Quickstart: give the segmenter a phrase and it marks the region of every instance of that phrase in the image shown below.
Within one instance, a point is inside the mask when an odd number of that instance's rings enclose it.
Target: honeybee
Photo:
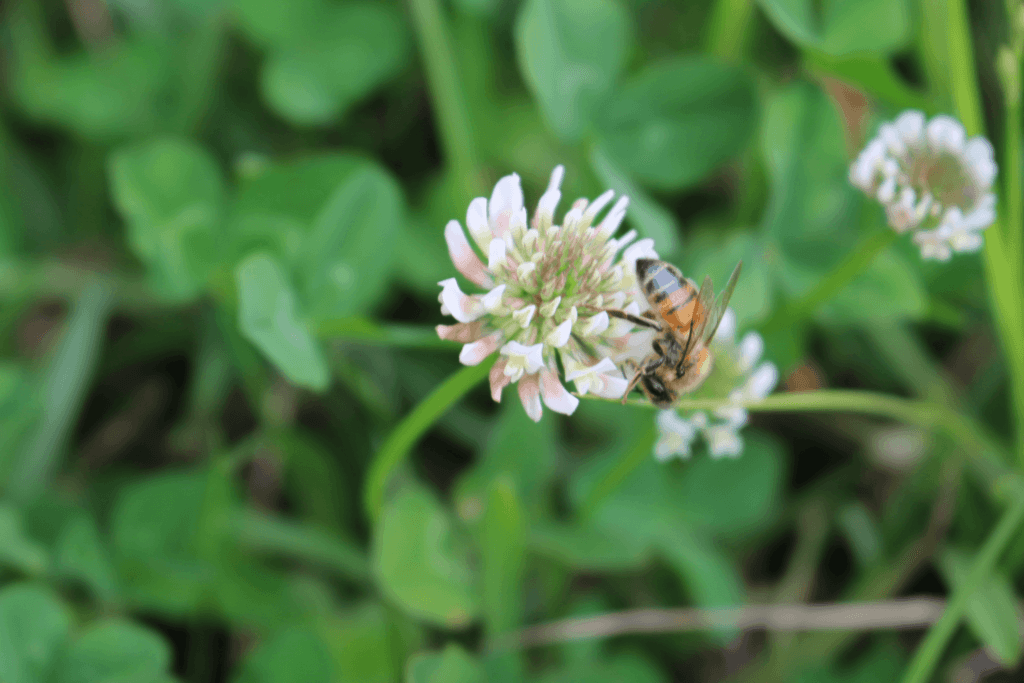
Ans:
[[[711,370],[713,359],[707,346],[717,330],[733,292],[743,263],[737,264],[721,294],[716,299],[710,277],[706,277],[698,292],[695,281],[684,277],[677,267],[660,260],[639,258],[636,263],[637,281],[651,308],[639,317],[618,309],[604,309],[609,314],[661,333],[652,341],[652,352],[638,364],[630,360],[627,365],[635,372],[621,400],[625,403],[630,392],[638,384],[652,403],[661,408],[670,408],[680,394],[694,390],[705,380]]]

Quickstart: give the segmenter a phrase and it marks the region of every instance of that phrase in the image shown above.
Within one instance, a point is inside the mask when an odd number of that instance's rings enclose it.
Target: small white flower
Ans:
[[[663,410],[658,413],[656,420],[659,435],[654,452],[656,459],[660,462],[666,461],[674,456],[684,459],[689,458],[691,454],[691,446],[698,433],[697,427],[692,422],[681,417],[674,410]]]
[[[742,430],[748,422],[748,414],[744,404],[762,400],[774,390],[779,378],[777,367],[769,361],[760,361],[764,348],[763,338],[757,332],[749,332],[736,342],[736,317],[732,309],[727,309],[723,317],[716,335],[709,345],[715,361],[711,374],[698,393],[710,397],[728,397],[728,403],[710,414],[700,411],[680,415],[674,411],[663,411],[658,418],[660,439],[655,448],[655,456],[660,462],[673,456],[688,457],[692,443],[701,436],[713,458],[740,456],[743,448]],[[680,446],[682,435],[686,435],[686,448]]]
[[[482,294],[464,294],[453,277],[441,282],[441,313],[455,317],[459,325],[438,325],[438,335],[464,344],[459,360],[468,366],[477,364],[496,351],[500,354],[489,375],[493,400],[500,401],[503,388],[517,382],[519,397],[530,418],[539,421],[544,407],[567,414],[574,412],[579,400],[565,390],[555,371],[559,361],[579,390],[611,398],[622,397],[627,383],[616,363],[642,354],[651,336],[623,319],[610,320],[603,307],[615,307],[638,313],[646,304],[633,275],[637,257],[658,258],[650,239],[632,244],[617,262],[618,254],[635,236],[635,232],[612,240],[625,214],[629,199],[621,197],[608,209],[615,194],[609,190],[592,202],[579,198],[558,226],[555,217],[564,170],[560,165],[554,171],[529,225],[518,174],[499,179],[489,200],[480,196],[468,206],[466,222],[475,250],[457,221],[450,221],[443,231],[453,263],[462,275],[487,292]],[[595,227],[599,214],[607,210],[604,219]]]
[[[995,221],[995,197],[991,190],[997,173],[993,149],[988,140],[980,136],[968,139],[962,125],[950,116],[937,116],[926,122],[924,114],[918,111],[904,111],[894,122],[881,125],[877,137],[869,142],[850,168],[849,177],[851,183],[883,204],[889,225],[899,233],[911,231],[924,259],[948,260],[953,253],[977,251],[983,245],[982,231]]]

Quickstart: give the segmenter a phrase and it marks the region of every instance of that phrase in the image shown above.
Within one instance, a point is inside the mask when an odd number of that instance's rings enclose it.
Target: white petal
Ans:
[[[518,390],[521,402],[528,416],[535,422],[539,422],[542,415],[542,409],[540,395],[540,386],[537,374],[530,374],[522,377],[518,384]]]
[[[916,110],[908,110],[901,113],[893,123],[906,144],[917,146],[923,144],[924,140],[925,116],[923,112]]]
[[[720,321],[719,326],[716,332],[714,339],[719,341],[728,343],[733,341],[736,332],[737,324],[737,318],[733,309],[727,308]]]
[[[579,403],[579,399],[571,395],[560,382],[556,374],[544,367],[540,372],[541,394],[545,405],[550,409],[561,414],[570,415],[574,412]]]
[[[459,356],[459,360],[463,365],[472,366],[478,365],[482,361],[497,350],[501,343],[502,339],[502,335],[499,331],[472,343],[465,344],[462,349]]]
[[[539,311],[540,315],[545,318],[549,318],[552,317],[560,304],[561,300],[561,296],[558,296],[540,306]]]
[[[479,286],[486,286],[491,280],[482,262],[470,245],[458,221],[452,220],[446,225],[444,234],[451,260],[462,275]]]
[[[572,370],[567,364],[566,381],[572,381],[589,374],[609,372],[615,371],[616,367],[614,363],[608,358],[603,358],[598,363],[592,366],[588,366],[581,363],[572,362]]]
[[[558,164],[553,171],[550,178],[548,187],[538,203],[537,213],[536,215],[539,221],[543,221],[545,228],[549,226],[553,220],[554,212],[561,197],[560,185],[564,176],[564,166]]]
[[[950,116],[940,115],[932,118],[926,129],[926,136],[932,149],[938,151],[947,151],[957,154],[962,153],[966,139],[966,133],[960,122]]]
[[[517,269],[517,276],[520,280],[524,278],[534,271],[536,267],[536,263],[531,261],[527,261],[519,265]]]
[[[471,202],[467,210],[466,220],[466,224],[474,240],[482,251],[486,249],[494,236],[490,228],[487,218],[487,200],[482,197],[478,197]]]
[[[610,323],[608,313],[603,311],[596,315],[588,318],[582,329],[583,336],[588,337],[592,335],[599,335],[608,329]]]
[[[617,376],[606,374],[601,374],[597,376],[597,381],[591,388],[591,392],[603,398],[612,399],[620,399],[624,394],[628,386],[629,382],[621,376]]]
[[[513,312],[512,316],[515,322],[519,324],[521,328],[526,329],[530,324],[537,308],[535,304],[530,305],[519,309]]]
[[[591,203],[586,209],[583,214],[583,220],[589,223],[593,221],[597,215],[611,200],[615,194],[613,190],[607,190]]]
[[[737,456],[741,454],[743,449],[743,441],[738,432],[725,425],[721,425],[708,428],[705,431],[705,437],[708,443],[709,450],[712,457],[733,456]]]
[[[963,156],[973,176],[978,184],[985,188],[990,187],[996,176],[997,168],[994,158],[994,152],[991,144],[985,137],[977,136],[968,141],[965,147]]]
[[[747,393],[751,398],[758,399],[762,399],[768,396],[774,389],[778,382],[779,376],[778,370],[774,364],[770,362],[765,362],[759,366],[747,382]]]
[[[505,283],[494,288],[481,298],[481,303],[484,309],[489,312],[493,312],[501,302],[503,294],[506,288]]]
[[[764,349],[764,345],[763,338],[756,332],[749,332],[744,336],[739,345],[738,364],[741,372],[745,373],[750,371],[759,359]]]
[[[561,348],[567,344],[571,334],[572,326],[572,320],[566,319],[547,335],[545,339],[546,343],[556,348]]]
[[[500,234],[504,231],[495,229],[495,223],[504,216],[504,221],[508,221],[514,213],[523,208],[524,203],[519,174],[513,173],[500,179],[494,187],[488,206],[488,218],[492,229]]]
[[[475,320],[484,314],[485,310],[478,297],[465,295],[461,290],[455,278],[450,278],[438,283],[443,288],[441,294],[441,301],[455,319],[464,323]]]
[[[658,259],[658,255],[654,250],[654,240],[650,238],[645,238],[626,248],[623,254],[622,261],[631,272],[635,271],[636,265],[636,261],[640,258]]]
[[[621,196],[617,202],[598,226],[598,238],[608,238],[616,232],[625,216],[629,203],[629,198],[626,196]]]
[[[488,268],[492,271],[496,271],[497,269],[506,265],[506,245],[503,239],[495,238],[490,241],[488,249]]]

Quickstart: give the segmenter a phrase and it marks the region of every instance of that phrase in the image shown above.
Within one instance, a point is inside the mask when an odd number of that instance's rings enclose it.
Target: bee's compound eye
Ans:
[[[655,375],[645,375],[642,380],[645,388],[652,401],[657,405],[671,404],[672,398],[665,386]]]

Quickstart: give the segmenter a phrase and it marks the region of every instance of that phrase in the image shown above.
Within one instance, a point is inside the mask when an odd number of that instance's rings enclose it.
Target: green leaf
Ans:
[[[202,600],[206,584],[212,578],[212,568],[196,556],[196,548],[204,495],[205,478],[201,472],[172,471],[131,483],[119,496],[112,511],[111,534],[115,556],[126,597],[134,604],[172,614],[187,614],[195,611]]]
[[[1022,652],[1022,637],[1018,612],[1018,599],[1009,580],[1002,572],[994,571],[988,577],[969,598],[966,613],[968,623],[976,637],[983,643],[990,654],[1006,668],[1015,668],[1020,661]],[[971,558],[965,553],[954,548],[947,548],[940,558],[940,567],[946,579],[954,588],[964,582],[971,568]]]
[[[176,139],[163,139],[115,151],[110,162],[110,181],[114,202],[127,223],[129,243],[136,255],[148,266],[150,276],[157,291],[173,299],[188,300],[200,293],[213,266],[218,263],[224,198],[224,189],[220,170],[208,152],[193,142]]]
[[[566,141],[575,141],[589,128],[598,109],[606,99],[624,66],[631,38],[629,15],[615,0],[527,0],[520,10],[515,27],[515,41],[520,69],[551,129]]]
[[[242,258],[259,249],[274,254],[290,273],[305,311],[314,319],[331,319],[365,313],[380,299],[390,281],[392,264],[404,211],[400,187],[387,171],[372,161],[349,155],[317,155],[291,163],[275,165],[240,184],[232,223],[233,254]]]
[[[454,498],[460,517],[469,522],[478,520],[485,508],[490,486],[495,479],[504,474],[509,475],[529,516],[536,517],[545,503],[547,487],[553,474],[556,462],[555,443],[555,426],[553,421],[532,422],[516,402],[509,402],[502,407],[500,417],[477,461],[457,483]]]
[[[750,139],[757,121],[756,93],[752,79],[740,68],[705,57],[687,57],[668,60],[648,67],[620,89],[602,111],[599,119],[601,147],[615,165],[637,180],[658,188],[677,189],[694,184],[716,167],[741,151]]]
[[[67,638],[70,626],[70,620],[66,609],[48,590],[29,584],[15,584],[0,591],[0,640],[3,656],[0,656],[0,681],[7,683],[35,683],[46,680],[53,667],[53,661]]]
[[[173,98],[173,65],[171,53],[164,41],[131,39],[113,44],[102,50],[80,52],[68,58],[44,62],[36,55],[18,62],[19,68],[15,71],[12,89],[21,107],[33,118],[67,128],[87,138],[99,141],[105,141],[153,132],[165,127],[173,107],[168,107],[168,100]]]
[[[374,530],[373,568],[382,592],[406,611],[421,619],[452,628],[465,627],[478,613],[478,601],[475,589],[475,577],[470,566],[468,548],[457,534],[447,513],[429,492],[417,486],[406,488],[385,505],[382,515]]]
[[[784,480],[784,454],[778,442],[761,433],[749,429],[744,432],[745,447],[741,457],[730,459],[693,458],[678,471],[663,472],[671,487],[671,499],[676,501],[678,509],[687,519],[719,534],[737,535],[747,533],[771,518],[780,503]]]
[[[557,561],[569,568],[585,571],[606,572],[635,570],[647,563],[650,556],[649,545],[618,534],[612,534],[593,526],[573,526],[551,522],[532,525],[530,535],[530,549],[537,554]]]
[[[835,107],[819,89],[807,83],[795,83],[775,94],[769,101],[761,142],[770,177],[771,187],[763,228],[779,256],[775,270],[783,286],[793,294],[807,290],[842,259],[858,239],[853,220],[857,194],[848,181],[848,162],[840,119]]]
[[[118,591],[115,573],[107,550],[104,545],[92,516],[80,515],[67,523],[60,533],[54,551],[54,570],[58,575],[79,581],[88,587],[99,600],[108,602],[116,598]]]
[[[761,7],[778,30],[799,45],[820,50],[828,54],[837,56],[858,53],[891,52],[905,45],[910,36],[912,27],[909,3],[904,0],[829,0],[819,3],[809,0],[760,0]]]
[[[15,508],[7,505],[0,504],[0,565],[7,567],[28,575],[38,575],[45,570],[49,559],[45,548],[26,535],[23,525],[20,512]]]
[[[234,533],[241,544],[250,548],[316,564],[333,571],[343,578],[361,583],[369,577],[368,563],[363,553],[357,548],[335,535],[308,524],[299,524],[279,516],[248,510],[237,513],[233,525]]]
[[[341,117],[347,108],[399,73],[408,61],[410,38],[400,15],[392,5],[359,1],[327,6],[321,10],[316,26],[304,33],[302,40],[282,47],[272,52],[262,73],[261,81],[263,96],[279,115],[297,125],[321,125],[330,123]]]
[[[232,679],[233,683],[332,683],[332,664],[327,646],[312,628],[305,626],[294,626],[278,632],[246,656],[239,668],[239,673]]]
[[[928,307],[928,297],[920,278],[918,268],[895,250],[888,250],[876,256],[867,270],[838,293],[833,300],[821,307],[818,317],[824,322],[849,324],[884,319],[918,319],[924,315]],[[866,210],[874,210],[874,206]]]
[[[736,313],[739,332],[743,332],[747,326],[766,319],[772,311],[773,295],[770,262],[771,244],[759,236],[745,231],[724,235],[718,230],[707,230],[700,233],[689,242],[685,254],[687,258],[682,263],[686,275],[699,282],[707,275],[712,277],[717,289],[721,289],[738,262],[743,260],[743,270],[729,305]]]
[[[291,0],[285,4],[275,0],[232,0],[234,18],[250,39],[264,46],[287,45],[298,43],[315,28],[329,5],[325,0]]]
[[[333,618],[321,626],[321,633],[334,662],[335,676],[331,683],[392,683],[397,677],[395,658],[395,646],[392,640],[394,634],[381,606],[368,602],[354,611],[337,618]]]
[[[654,664],[646,658],[636,653],[624,652],[601,658],[578,668],[564,668],[538,678],[539,683],[619,683],[625,681],[632,683],[664,683],[665,677]]]
[[[380,297],[389,282],[394,243],[397,239],[402,218],[402,199],[400,187],[387,172],[375,164],[363,163],[337,185],[314,220],[301,258],[300,281],[312,315],[320,319],[339,317],[366,312]]]
[[[251,256],[240,263],[235,272],[239,301],[239,326],[242,334],[268,357],[288,379],[298,385],[321,391],[327,388],[329,381],[329,372],[322,352],[305,321],[299,318],[294,293],[278,261],[271,255],[261,252]]]
[[[480,536],[482,611],[489,637],[505,633],[521,626],[523,603],[523,580],[525,571],[528,524],[516,493],[515,484],[509,476],[503,475],[492,480],[480,529]]]
[[[154,683],[164,680],[171,662],[170,648],[161,637],[149,629],[130,621],[119,619],[111,619],[91,626],[71,645],[61,659],[54,679],[55,683]]]
[[[409,659],[406,671],[405,683],[484,683],[485,679],[483,670],[478,663],[460,647],[454,644],[449,644],[442,653],[425,653],[416,655]]]

